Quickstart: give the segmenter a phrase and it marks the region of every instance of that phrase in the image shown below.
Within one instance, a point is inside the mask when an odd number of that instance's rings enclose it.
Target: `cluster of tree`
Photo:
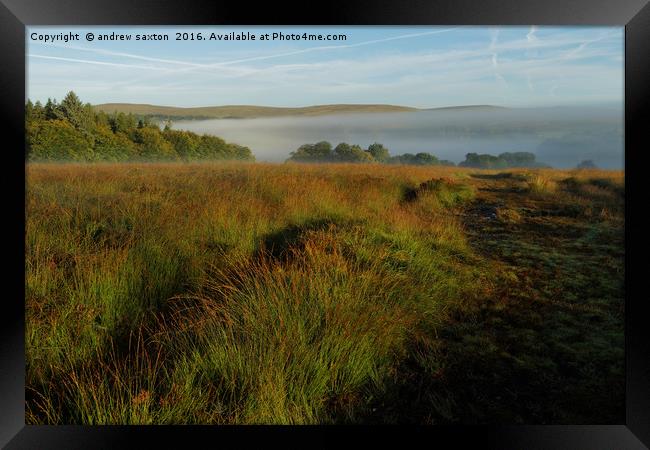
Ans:
[[[469,153],[465,155],[465,160],[458,165],[464,167],[491,169],[514,168],[523,168],[550,167],[543,163],[537,162],[534,154],[529,152],[505,152],[497,156],[486,154]]]
[[[438,165],[455,166],[454,162],[446,160],[440,160],[435,156],[431,154],[425,152],[421,152],[416,154],[407,153],[391,157],[388,162],[395,164],[420,165]]]
[[[162,130],[147,117],[139,118],[131,114],[117,113],[110,114],[94,110],[91,105],[82,103],[76,94],[71,90],[60,103],[49,99],[46,104],[26,102],[26,150],[28,159],[36,161],[125,161],[224,160],[255,160],[249,148],[227,142],[215,136],[201,135],[186,131],[171,130],[169,121]]]
[[[403,164],[424,165],[454,165],[453,162],[437,160],[438,158],[428,153],[406,154],[395,156],[391,156],[389,150],[380,143],[373,143],[366,150],[358,145],[352,145],[345,143],[338,144],[334,149],[328,141],[322,141],[314,144],[306,144],[302,145],[295,151],[290,154],[289,161],[304,162],[342,162],[365,163]]]

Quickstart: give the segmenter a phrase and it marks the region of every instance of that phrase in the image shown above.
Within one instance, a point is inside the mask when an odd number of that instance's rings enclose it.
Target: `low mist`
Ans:
[[[380,142],[390,149],[391,155],[426,152],[457,163],[465,159],[465,154],[469,152],[494,154],[519,151],[535,153],[537,161],[559,168],[574,167],[583,160],[592,160],[599,168],[622,169],[624,164],[623,113],[622,105],[595,107],[564,107],[515,109],[491,108],[478,110],[458,109],[389,113],[349,114],[308,117],[289,116],[285,117],[250,119],[225,119],[182,121],[175,122],[172,128],[216,135],[228,141],[249,147],[259,161],[283,161],[302,144],[327,140],[334,146],[341,142],[360,145],[365,148],[374,142]]]

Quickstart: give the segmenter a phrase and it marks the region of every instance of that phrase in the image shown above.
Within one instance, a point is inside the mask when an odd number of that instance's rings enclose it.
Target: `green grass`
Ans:
[[[205,423],[447,423],[462,422],[607,423],[618,419],[623,399],[622,244],[622,182],[619,173],[601,172],[586,178],[580,173],[549,171],[537,174],[555,182],[558,189],[541,194],[512,188],[530,176],[470,176],[477,172],[446,168],[224,163],[220,164],[27,165],[26,297],[27,423],[140,424]],[[591,187],[584,191],[562,180],[572,177]],[[595,412],[589,403],[594,394],[603,394]]]

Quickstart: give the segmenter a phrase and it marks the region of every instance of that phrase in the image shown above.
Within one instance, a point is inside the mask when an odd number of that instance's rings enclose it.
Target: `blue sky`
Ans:
[[[341,103],[380,103],[422,107],[487,104],[515,107],[623,103],[623,27],[472,27],[468,26],[410,27],[378,26],[372,27],[121,27],[27,27],[27,98],[44,102],[48,97],[60,99],[72,89],[85,101],[95,104],[109,102],[142,103],[185,107],[242,104],[276,106],[300,106]],[[346,41],[175,41],[175,32],[215,34],[251,32],[258,36],[265,33],[346,34]],[[89,31],[96,35],[114,32],[133,35],[156,33],[169,35],[170,41],[87,42],[85,36]],[[31,39],[32,33],[44,34],[79,33],[80,41],[47,43]]]

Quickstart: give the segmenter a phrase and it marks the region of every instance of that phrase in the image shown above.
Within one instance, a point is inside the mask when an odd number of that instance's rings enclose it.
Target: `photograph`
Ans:
[[[626,421],[626,30],[624,26],[560,25],[250,25],[29,25],[25,25],[25,167],[24,292],[25,424],[34,425],[624,425]]]

